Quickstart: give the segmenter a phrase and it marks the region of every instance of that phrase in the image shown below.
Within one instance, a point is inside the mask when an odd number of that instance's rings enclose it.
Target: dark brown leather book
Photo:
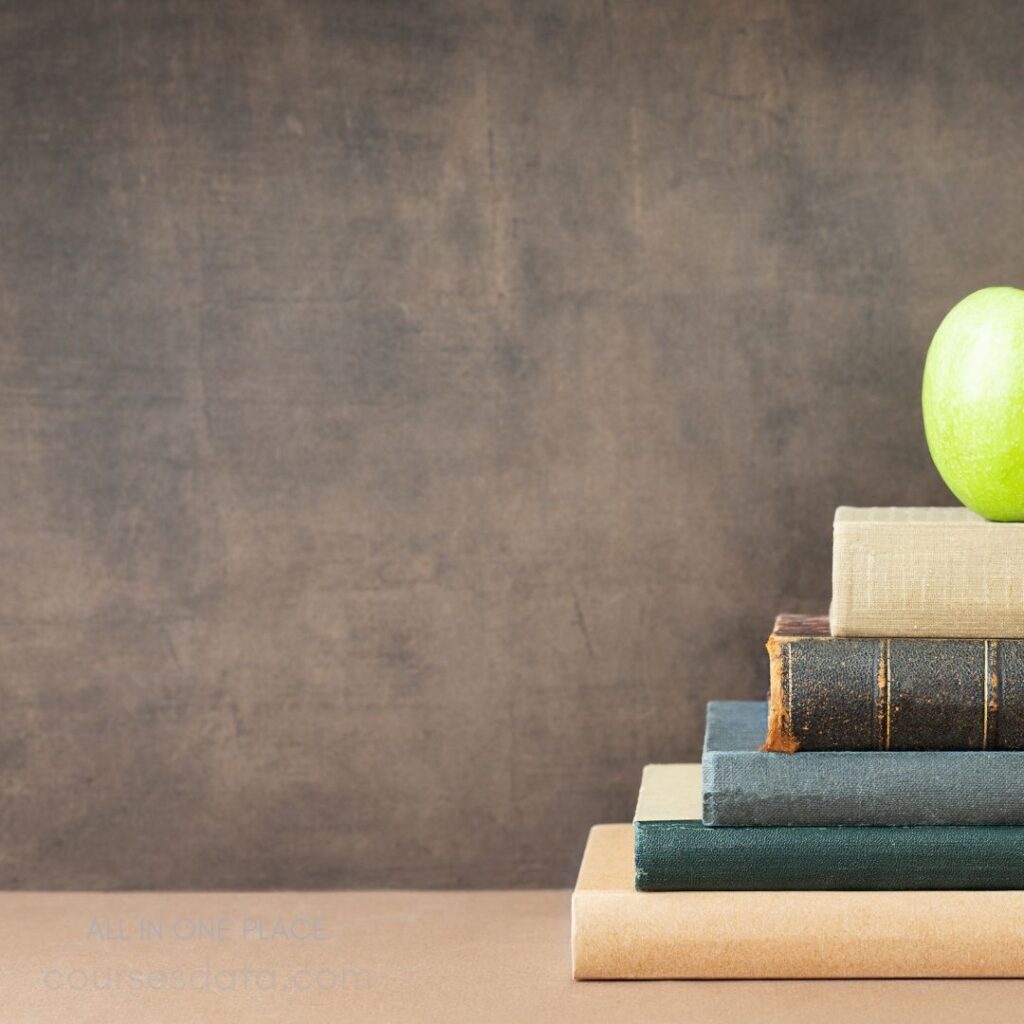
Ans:
[[[771,669],[769,719],[764,752],[848,750],[1024,750],[1024,639],[851,638],[830,636],[828,616],[801,616],[780,614],[767,644]]]

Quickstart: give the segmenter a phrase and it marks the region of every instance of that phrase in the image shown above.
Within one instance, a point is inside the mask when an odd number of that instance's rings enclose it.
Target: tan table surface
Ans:
[[[558,891],[519,892],[163,893],[106,894],[0,893],[0,1019],[13,1022],[240,1021],[336,1022],[341,1021],[630,1021],[770,1022],[943,1021],[1001,1018],[1024,1001],[1024,981],[572,982],[569,976],[569,893]]]

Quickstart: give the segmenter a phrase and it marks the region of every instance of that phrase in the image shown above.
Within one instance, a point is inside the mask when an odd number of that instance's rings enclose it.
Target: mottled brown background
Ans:
[[[706,699],[762,695],[767,671],[761,645],[776,608],[826,601],[834,505],[950,502],[923,444],[917,393],[926,344],[948,306],[979,285],[1022,282],[1024,5],[1014,3],[572,0],[0,2],[0,886],[507,886],[569,883],[590,822],[628,817],[644,762],[697,756]]]

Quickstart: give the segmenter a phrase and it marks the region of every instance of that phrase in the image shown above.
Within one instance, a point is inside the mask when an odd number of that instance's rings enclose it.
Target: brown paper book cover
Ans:
[[[633,832],[630,824],[594,826],[588,841],[572,903],[572,975],[578,980],[648,979],[1024,977],[1024,891],[638,892],[633,889]],[[689,787],[693,815],[699,815],[699,766],[693,765]]]
[[[834,518],[831,628],[834,636],[885,637],[925,637],[1024,638],[1024,523],[991,523],[965,508],[863,508],[839,507]]]

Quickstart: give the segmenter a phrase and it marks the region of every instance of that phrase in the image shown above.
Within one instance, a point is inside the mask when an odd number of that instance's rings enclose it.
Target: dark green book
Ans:
[[[855,638],[830,636],[828,616],[779,615],[768,643],[771,671],[769,718],[764,750],[773,752],[818,751],[1024,751],[1024,639]]]
[[[634,824],[636,889],[647,891],[686,890],[925,890],[1024,889],[1024,826],[1009,825],[953,826],[709,827],[692,818],[695,795],[687,789],[698,784],[679,772],[687,766],[652,765],[645,768]]]

